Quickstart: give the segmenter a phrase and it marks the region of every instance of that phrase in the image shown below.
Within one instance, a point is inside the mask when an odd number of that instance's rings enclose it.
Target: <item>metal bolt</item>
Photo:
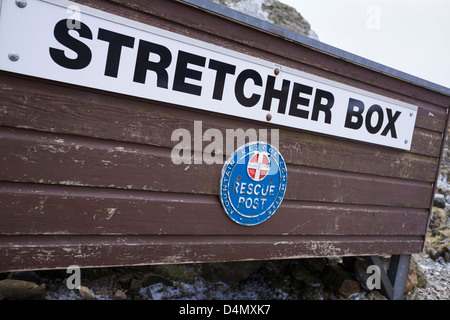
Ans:
[[[25,0],[16,0],[15,2],[18,7],[21,8],[25,8],[27,5],[27,1]]]
[[[269,112],[266,116],[266,120],[269,121],[272,119],[272,116]]]
[[[410,117],[413,117],[414,113],[411,112],[410,115]]]
[[[406,144],[408,144],[409,140],[408,142],[408,139],[405,139],[404,142]]]
[[[280,68],[276,67],[274,70],[274,75],[277,76],[280,72]]]
[[[15,52],[9,52],[8,57],[10,60],[14,62],[19,60],[19,54]]]

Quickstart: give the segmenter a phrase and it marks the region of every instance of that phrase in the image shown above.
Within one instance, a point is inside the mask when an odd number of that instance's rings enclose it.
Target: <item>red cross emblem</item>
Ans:
[[[267,175],[269,171],[270,167],[270,160],[266,154],[262,152],[256,152],[251,158],[247,166],[247,172],[250,178],[255,181],[260,181],[264,179]]]

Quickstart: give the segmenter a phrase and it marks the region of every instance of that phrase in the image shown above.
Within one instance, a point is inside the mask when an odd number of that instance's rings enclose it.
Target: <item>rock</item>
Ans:
[[[358,257],[352,256],[348,257],[343,257],[342,259],[342,263],[339,263],[337,264],[343,266],[346,270],[350,272],[354,272],[355,268],[355,264],[358,259]]]
[[[137,279],[132,279],[130,283],[130,285],[128,291],[131,294],[138,294],[140,289],[142,286],[142,281]]]
[[[205,280],[212,281],[222,281],[226,283],[232,283],[244,280],[248,278],[251,274],[259,269],[264,263],[263,261],[241,261],[239,262],[213,263],[207,263],[203,265],[202,272],[202,276]]]
[[[410,269],[407,277],[406,284],[405,288],[404,293],[408,293],[413,291],[412,290],[418,285],[418,280],[415,271],[412,269]]]
[[[418,282],[417,287],[422,288],[426,288],[426,287],[428,283],[427,277],[420,267],[419,266],[414,258],[412,259],[411,260],[410,269],[414,270],[414,272],[416,276]]]
[[[440,291],[444,291],[445,289],[444,287],[437,282],[435,281],[431,282],[430,283],[430,284],[435,290]]]
[[[440,255],[440,253],[438,251],[433,248],[429,248],[429,254],[430,258],[432,258],[434,260],[438,259]]]
[[[154,273],[166,278],[178,281],[194,282],[197,277],[201,276],[202,272],[202,264],[169,264],[167,265],[161,265],[151,266],[150,270]]]
[[[433,206],[440,208],[445,208],[446,200],[445,201],[445,196],[441,194],[437,193],[436,193],[434,198],[434,202]]]
[[[83,298],[83,299],[88,300],[97,300],[97,298],[95,294],[92,290],[85,286],[80,286],[80,287],[78,290],[80,294]]]
[[[444,255],[444,259],[446,263],[450,263],[450,252],[445,252]]]
[[[309,258],[307,259],[301,259],[301,261],[308,270],[313,273],[320,274],[323,270],[325,266],[326,266],[328,262],[326,258]]]
[[[337,265],[326,265],[322,273],[322,278],[325,285],[336,293],[341,295],[347,298],[356,293],[361,293],[360,283],[353,277],[351,273],[345,270]]]
[[[369,265],[365,260],[360,259],[356,259],[356,260],[353,265],[353,269],[354,271],[355,277],[359,282],[361,286],[364,290],[371,291],[372,289],[367,288],[367,282],[368,278],[374,273],[367,273],[367,269]]]
[[[142,279],[142,287],[147,287],[154,284],[159,283],[161,283],[166,286],[173,286],[173,282],[161,276],[154,274],[145,274]]]
[[[387,298],[377,291],[371,291],[367,294],[367,298],[370,300],[387,300]]]
[[[0,282],[0,300],[4,299],[25,300],[41,300],[45,299],[45,285],[40,286],[33,282],[11,279],[5,279]]]
[[[127,299],[127,295],[121,290],[118,290],[114,293],[113,298],[115,300],[125,300]]]
[[[123,288],[128,288],[130,284],[134,277],[134,275],[130,273],[128,274],[123,275],[115,282]]]
[[[310,272],[304,264],[296,264],[292,266],[291,273],[294,278],[303,282],[309,286],[316,286],[320,285],[321,281],[320,277]]]
[[[276,0],[267,0],[263,1],[259,0],[211,0],[213,1],[229,7],[233,9],[279,26],[314,39],[318,40],[318,36],[311,28],[309,23],[296,9]]]
[[[31,271],[20,271],[18,272],[13,272],[8,275],[8,279],[19,280],[27,281],[29,282],[33,282],[39,285],[41,281],[41,279],[35,272]]]

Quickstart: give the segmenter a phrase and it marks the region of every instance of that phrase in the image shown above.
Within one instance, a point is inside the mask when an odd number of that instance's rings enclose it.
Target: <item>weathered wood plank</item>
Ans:
[[[169,192],[209,194],[218,194],[220,176],[223,164],[176,164],[172,162],[170,149],[138,145],[130,145],[101,140],[67,137],[62,138],[51,135],[33,135],[28,132],[19,131],[21,139],[16,139],[15,130],[4,130],[1,144],[2,152],[0,173],[4,180],[24,182],[102,187]],[[289,177],[285,199],[325,202],[365,204],[428,208],[432,194],[432,184],[427,182],[406,180],[292,165],[288,165]]]
[[[177,144],[171,138],[173,130],[183,127],[193,134],[194,121],[202,121],[202,129],[217,128],[225,135],[226,129],[265,129],[269,131],[275,127],[266,123],[247,121],[229,117],[222,117],[217,122],[218,116],[182,108],[178,109],[161,104],[126,98],[121,96],[112,96],[71,88],[64,88],[44,82],[37,83],[29,80],[11,77],[7,78],[0,73],[0,97],[1,105],[0,124],[4,126],[28,128],[43,131],[85,136],[163,146],[171,148]],[[368,150],[363,143],[312,134],[293,129],[281,128],[280,135],[288,140],[280,140],[281,147],[291,145],[294,141],[305,142],[305,148],[309,148],[320,141],[320,148],[324,148],[325,152],[336,153],[336,142],[343,149],[342,154],[349,153],[351,159],[355,159],[353,154],[359,147]],[[416,130],[412,143],[412,151],[418,154],[435,157],[440,155],[441,133],[424,130]],[[398,150],[376,146],[376,152],[370,156],[376,157],[379,163],[387,162],[393,157],[404,156],[400,164],[404,163],[409,156]],[[400,168],[393,168],[392,172],[405,172]],[[335,163],[346,163],[347,161],[335,161]],[[311,159],[311,163],[316,163],[317,159]],[[428,174],[428,180],[433,175]]]
[[[343,171],[363,173],[390,177],[433,182],[438,163],[435,158],[421,156],[403,152],[397,152],[390,149],[352,143],[337,140],[332,143],[327,139],[307,134],[300,134],[289,131],[280,131],[281,145],[279,149],[287,163],[304,166],[331,169]],[[57,150],[68,151],[73,148],[77,151],[83,146],[79,156],[75,156],[73,161],[77,163],[76,158],[81,164],[84,157],[91,156],[84,151],[85,148],[107,149],[107,152],[118,151],[125,147],[137,149],[133,153],[161,153],[160,149],[131,144],[62,135],[56,135],[33,131],[0,127],[0,142],[4,145],[5,155],[19,157],[26,161],[27,157],[35,158],[38,152],[52,153],[54,158]],[[238,147],[235,139],[232,151]],[[219,156],[221,150],[215,150]],[[173,147],[179,142],[175,140]],[[194,140],[190,145],[194,147]],[[205,148],[208,142],[203,144]]]
[[[46,236],[0,236],[0,272],[17,270],[64,269],[71,265],[86,267],[136,265],[174,263],[209,262],[299,258],[316,257],[378,255],[382,254],[415,253],[420,252],[423,241],[422,237],[413,236],[405,237],[341,237],[265,236],[236,236],[232,237],[212,236],[120,236]]]
[[[399,178],[432,182],[434,181],[438,163],[436,158],[391,149],[378,146],[358,143],[336,139],[332,141],[323,137],[295,132],[287,130],[280,130],[280,151],[286,162],[298,165],[331,169]],[[426,141],[422,140],[422,144],[427,143]],[[433,143],[438,143],[433,139]]]
[[[248,235],[405,235],[426,235],[427,210],[376,206],[340,205],[321,203],[294,201],[284,201],[276,213],[266,223],[249,228],[242,227],[231,221],[225,213],[220,203],[219,196],[175,194],[168,193],[107,190],[95,188],[44,186],[30,184],[8,183],[0,183],[0,202],[2,208],[0,234],[64,234],[83,235],[96,234],[103,235],[108,234],[127,235],[131,234],[178,235],[237,235],[243,232]]]

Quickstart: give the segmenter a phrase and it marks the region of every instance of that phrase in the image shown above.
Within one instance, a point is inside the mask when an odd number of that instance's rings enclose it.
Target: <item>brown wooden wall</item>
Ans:
[[[280,127],[280,151],[288,164],[288,184],[285,199],[273,217],[258,226],[244,227],[235,223],[225,215],[218,196],[222,164],[173,165],[170,157],[171,149],[178,143],[171,141],[172,130],[183,127],[193,132],[194,121],[203,120],[203,129],[218,128],[225,134],[225,129],[276,128],[270,124],[235,118],[28,77],[0,71],[0,271],[28,269],[65,268],[70,265],[102,266],[306,257],[417,253],[422,249],[442,150],[450,102],[449,96],[394,78],[308,47],[176,1],[93,1],[81,0],[77,2],[306,72],[419,106],[411,152]]]

